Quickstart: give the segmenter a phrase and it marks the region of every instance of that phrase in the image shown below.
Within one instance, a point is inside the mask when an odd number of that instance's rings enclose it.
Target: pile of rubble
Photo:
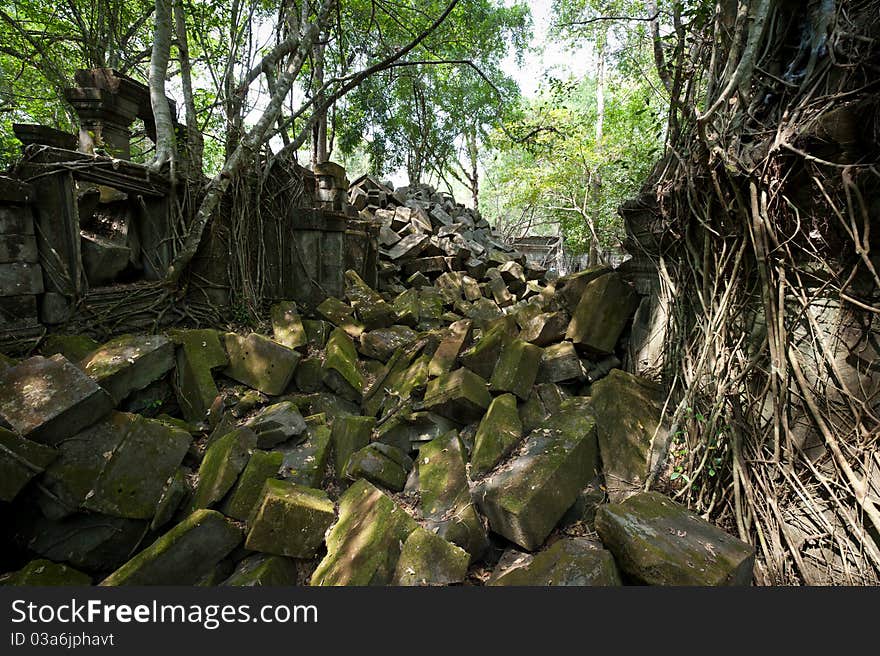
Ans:
[[[499,585],[749,584],[755,551],[659,493],[642,491],[648,475],[659,468],[669,435],[661,420],[661,391],[650,382],[622,371],[616,353],[639,298],[613,269],[598,268],[556,279],[505,245],[478,216],[425,186],[396,192],[364,177],[351,188],[351,204],[382,226],[379,289],[370,288],[353,270],[346,273],[346,298],[328,298],[308,314],[289,301],[271,308],[272,336],[175,329],[163,335],[123,336],[101,346],[82,336],[53,336],[44,342],[41,356],[0,364],[0,498],[7,528],[5,550],[19,560],[1,563],[7,584],[436,585],[463,583]]]

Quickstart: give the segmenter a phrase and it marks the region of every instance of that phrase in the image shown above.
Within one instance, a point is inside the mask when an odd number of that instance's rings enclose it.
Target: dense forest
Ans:
[[[317,198],[336,162],[346,169],[334,179],[356,209],[398,231],[380,233],[376,281],[345,274],[352,309],[332,325],[342,328],[354,315],[370,330],[363,307],[394,304],[398,325],[409,290],[452,276],[465,300],[491,299],[500,316],[530,297],[564,296],[565,285],[494,254],[500,244],[527,237],[555,237],[571,268],[594,271],[615,265],[626,286],[602,292],[631,308],[609,348],[597,348],[575,329],[580,297],[535,312],[565,314],[567,330],[539,345],[574,342],[582,359],[613,355],[620,367],[659,386],[658,427],[648,438],[645,475],[636,481],[643,492],[659,491],[754,548],[757,584],[876,584],[880,579],[880,345],[877,341],[880,300],[877,247],[880,68],[880,4],[874,0],[554,0],[543,8],[550,23],[536,26],[533,3],[492,0],[154,0],[1,0],[0,5],[0,168],[28,182],[41,180],[43,160],[18,126],[45,126],[76,137],[71,149],[136,164],[172,197],[173,245],[156,271],[153,307],[171,306],[200,289],[212,308],[187,310],[190,324],[259,329],[281,295],[273,285],[271,226],[302,169],[318,175]],[[81,71],[109,70],[146,88],[149,114],[132,114],[130,149],[125,156],[84,124]],[[427,232],[485,231],[458,269],[438,261],[460,255],[418,243],[420,268],[407,267],[409,228],[398,230],[400,207],[425,208]],[[549,67],[525,93],[514,72],[551,45],[579,59],[580,73]],[[208,281],[218,260],[229,285],[221,311]],[[380,426],[403,407],[392,404],[396,388],[371,412]],[[459,274],[484,284],[471,297]],[[484,251],[496,274],[487,274],[476,249]],[[488,344],[494,325],[485,325],[477,344]],[[463,314],[450,300],[449,323]]]

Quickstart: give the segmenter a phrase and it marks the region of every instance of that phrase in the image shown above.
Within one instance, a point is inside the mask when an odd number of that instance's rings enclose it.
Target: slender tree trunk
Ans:
[[[479,147],[476,128],[466,133],[467,148],[470,170],[467,176],[472,197],[473,207],[474,211],[479,211],[479,163],[478,159],[479,153]]]
[[[174,0],[174,15],[178,46],[187,130],[187,149],[192,170],[190,175],[201,176],[203,169],[204,140],[198,122],[195,106],[192,85],[192,68],[189,54],[187,32],[183,0]]]
[[[600,43],[597,55],[597,88],[596,92],[597,106],[597,113],[595,135],[596,146],[595,151],[600,162],[603,147],[605,108],[606,72],[606,59],[604,39]],[[588,213],[588,225],[590,232],[589,261],[590,266],[597,266],[599,262],[599,245],[597,232],[598,218],[598,208],[600,204],[601,188],[601,177],[597,168],[591,176],[590,191],[593,200],[594,210]]]
[[[327,134],[327,110],[322,110],[314,124],[313,135],[312,163],[314,167],[327,161],[329,156]],[[313,48],[314,82],[315,89],[319,90],[316,94],[316,106],[321,107],[323,99],[323,94],[320,90],[324,85],[324,58],[325,48],[324,44],[319,42]]]
[[[174,120],[165,93],[165,80],[170,55],[171,33],[171,0],[155,0],[155,26],[149,74],[149,86],[151,106],[156,127],[156,155],[152,165],[156,169],[160,168],[170,161],[172,180],[175,176],[176,145]]]

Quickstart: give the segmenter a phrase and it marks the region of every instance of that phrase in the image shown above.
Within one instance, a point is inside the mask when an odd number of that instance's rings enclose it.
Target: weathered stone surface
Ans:
[[[197,423],[204,420],[219,392],[213,378],[213,372],[228,365],[228,357],[221,341],[219,331],[203,328],[202,330],[184,330],[170,331],[169,336],[177,346],[176,357],[175,390],[179,406],[185,418],[189,421]]]
[[[233,572],[221,585],[225,586],[250,587],[294,586],[297,582],[297,570],[296,561],[287,557],[264,554],[254,554],[240,561]]]
[[[349,458],[344,471],[345,476],[353,481],[363,478],[376,485],[398,492],[403,489],[412,466],[412,459],[399,448],[380,442],[373,442],[353,453]]]
[[[320,349],[323,349],[329,336],[332,331],[333,326],[329,322],[321,320],[303,319],[302,321],[308,344],[312,345]]]
[[[621,504],[607,504],[600,507],[596,516],[596,529],[606,547],[610,549],[622,571],[636,582],[651,585],[749,585],[752,579],[755,551],[753,547],[731,536],[665,496],[655,492],[642,492],[629,498]]]
[[[89,586],[93,583],[91,577],[69,566],[44,559],[32,560],[20,570],[0,577],[0,585],[23,586]]]
[[[517,398],[512,394],[503,394],[493,400],[481,422],[475,436],[474,447],[471,454],[471,477],[477,477],[487,473],[511,451],[522,438],[522,425],[517,408]]]
[[[456,428],[458,424],[447,418],[428,412],[399,412],[377,430],[377,440],[397,447],[406,452],[418,449],[421,444],[432,440]]]
[[[444,272],[448,270],[446,258],[439,256],[433,256],[431,257],[422,257],[406,261],[403,266],[403,275],[408,276],[418,272],[428,276],[436,275]]]
[[[555,287],[556,297],[562,306],[570,313],[574,312],[577,307],[587,285],[594,280],[600,277],[612,272],[612,268],[605,266],[596,266],[563,277],[556,281]]]
[[[273,336],[276,342],[288,348],[296,349],[307,344],[308,340],[307,334],[295,302],[291,301],[285,301],[274,304],[271,308],[270,313],[273,330]]]
[[[383,328],[363,333],[360,338],[359,350],[364,356],[387,362],[397,349],[409,345],[418,338],[418,333],[406,326],[400,325],[395,325],[387,328]]]
[[[620,502],[631,494],[641,490],[651,469],[658,467],[660,455],[665,453],[669,438],[668,428],[661,419],[662,401],[662,391],[660,387],[643,378],[616,369],[592,386],[592,408],[596,418],[600,453],[604,466],[608,494],[611,502]]]
[[[595,423],[588,415],[576,411],[567,413],[545,429],[536,430],[526,438],[523,446],[513,459],[479,483],[476,496],[477,504],[488,519],[491,529],[527,550],[533,551],[539,547],[562,516],[575,500],[579,492],[595,475],[597,450],[596,445]]]
[[[276,477],[279,473],[285,456],[279,452],[271,452],[255,450],[251,455],[245,467],[223,505],[221,510],[226,516],[243,521],[248,519],[260,496],[266,480]]]
[[[281,470],[283,478],[304,486],[316,488],[320,486],[325,474],[330,453],[331,437],[331,429],[326,424],[326,418],[324,414],[306,417],[307,428],[305,434],[306,439],[299,445],[279,448],[284,455]]]
[[[337,416],[333,422],[331,437],[334,455],[334,466],[337,473],[341,475],[344,471],[349,459],[352,454],[366,446],[370,441],[376,421],[376,417],[371,417],[351,415]]]
[[[306,428],[306,424],[296,405],[290,401],[284,401],[264,408],[245,423],[245,426],[255,433],[257,437],[256,446],[261,449],[268,449],[286,441],[301,437]]]
[[[499,307],[504,308],[513,305],[517,300],[515,295],[510,292],[507,285],[501,277],[498,275],[491,278],[487,284],[488,290]]]
[[[58,456],[58,451],[50,447],[25,439],[6,429],[0,427],[0,500],[8,502],[12,501],[30,480],[35,476],[43,472]]]
[[[88,355],[100,347],[100,343],[86,335],[78,334],[73,335],[51,334],[46,337],[41,346],[40,353],[45,357],[49,357],[56,354],[60,354],[76,365]]]
[[[530,393],[539,369],[543,350],[539,347],[519,339],[509,340],[503,347],[490,380],[490,388],[494,391],[511,392],[521,399],[526,400]]]
[[[317,307],[317,311],[336,327],[340,328],[353,338],[357,338],[364,331],[364,327],[362,323],[354,318],[354,309],[350,306],[338,299],[333,297],[328,297]]]
[[[403,260],[416,257],[427,247],[430,242],[430,237],[426,235],[411,234],[406,236],[400,241],[387,251],[388,258],[392,260]]]
[[[402,547],[408,537],[417,527],[416,522],[389,497],[363,478],[353,484],[339,499],[339,518],[327,536],[326,543],[328,552],[311,577],[311,585],[331,586],[338,585],[387,585],[394,575]]]
[[[462,290],[465,300],[472,302],[482,298],[482,291],[477,280],[467,275],[463,275],[461,279]]]
[[[426,409],[463,424],[480,418],[488,407],[491,401],[491,397],[488,391],[486,381],[475,373],[463,367],[428,382],[423,404]]]
[[[401,586],[447,585],[464,581],[471,556],[464,550],[430,531],[419,527],[412,532],[404,543],[391,584]]]
[[[357,403],[361,401],[366,382],[363,375],[358,367],[358,360],[355,346],[350,336],[338,327],[331,334],[326,347],[324,366],[324,383],[331,389],[341,396]]]
[[[240,428],[226,434],[208,447],[199,469],[199,477],[192,503],[192,509],[207,508],[219,502],[230,490],[247,464],[257,443],[257,436],[248,428]]]
[[[571,342],[561,342],[544,348],[536,381],[540,383],[554,383],[570,381],[586,381],[587,373],[574,346]]]
[[[81,234],[81,261],[88,281],[91,286],[97,287],[113,283],[118,275],[124,271],[128,265],[131,258],[131,248],[96,235]]]
[[[473,504],[467,478],[465,453],[457,432],[453,430],[421,446],[417,459],[419,492],[419,507],[425,519],[428,529],[445,539],[456,544],[471,555],[472,560],[479,558],[488,547],[486,532]]]
[[[469,320],[461,320],[451,324],[429,363],[428,374],[434,377],[448,373],[454,365],[460,353],[470,339],[473,323]]]
[[[312,558],[324,539],[324,534],[336,518],[334,505],[323,490],[300,486],[290,481],[270,480],[265,481],[262,493],[249,522],[251,527],[244,545],[248,549],[281,556],[299,558]]]
[[[427,287],[419,291],[419,312],[420,324],[424,324],[432,321],[436,322],[441,319],[445,311],[443,298],[439,291],[432,287]]]
[[[534,344],[538,346],[546,346],[560,341],[564,338],[569,322],[568,314],[561,312],[553,312],[551,313],[541,313],[528,320],[520,334],[520,339]]]
[[[544,550],[536,554],[517,554],[508,566],[499,566],[499,571],[494,573],[487,585],[505,586],[621,586],[622,581],[612,554],[596,542],[583,538],[563,538]]]
[[[473,346],[464,351],[459,357],[461,364],[486,380],[492,376],[503,346],[512,338],[512,327],[516,325],[511,316],[510,320],[501,320],[491,327],[487,328]]]
[[[190,470],[184,467],[179,467],[175,473],[167,480],[158,503],[152,520],[150,524],[150,529],[155,531],[163,527],[172,520],[176,513],[183,503],[192,493],[192,489],[188,481]]]
[[[359,318],[367,330],[373,330],[390,326],[395,322],[395,314],[392,306],[388,303],[375,291],[367,285],[355,271],[349,270],[345,272],[346,288],[346,295]]]
[[[263,336],[252,333],[246,337],[233,333],[225,333],[224,340],[230,363],[222,373],[233,379],[268,395],[278,395],[283,394],[291,380],[297,365],[301,357],[299,353]]]
[[[55,444],[73,435],[104,417],[112,408],[113,403],[110,396],[90,378],[62,356],[56,355],[47,358],[35,356],[0,372],[0,417],[7,421],[17,433],[30,440],[51,445]]]
[[[194,512],[184,520],[102,581],[100,586],[141,585],[189,585],[195,583],[236,547],[241,542],[242,534],[239,528],[217,511],[201,509]]]
[[[142,389],[163,376],[174,366],[174,348],[172,342],[162,335],[124,335],[110,341],[84,358],[80,364],[81,368],[110,394],[117,404],[133,391]]]
[[[638,304],[638,294],[616,273],[608,273],[588,283],[575,310],[566,332],[566,338],[596,353],[612,353],[622,332],[626,327]]]
[[[411,288],[401,293],[395,298],[392,306],[395,313],[396,322],[405,325],[412,327],[416,326],[420,319],[420,299],[418,290],[420,286],[414,285]],[[425,278],[426,284],[421,286],[426,286],[430,284]]]
[[[323,383],[323,360],[318,356],[310,356],[302,359],[299,363],[294,373],[294,383],[298,391],[308,394],[322,391],[326,389]]]

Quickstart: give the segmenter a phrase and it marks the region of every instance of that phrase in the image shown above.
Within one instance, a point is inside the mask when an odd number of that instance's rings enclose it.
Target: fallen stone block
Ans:
[[[448,373],[452,368],[462,350],[471,338],[473,322],[469,320],[461,320],[451,324],[430,361],[428,368],[428,375],[435,377]]]
[[[364,479],[359,479],[339,499],[339,518],[326,537],[327,553],[312,575],[310,585],[317,586],[353,585],[358,586],[389,584],[393,578],[402,548],[407,538],[418,526],[414,520],[389,497]]]
[[[482,335],[474,344],[458,357],[461,364],[483,378],[488,379],[492,376],[503,348],[513,335],[515,323],[511,316],[501,320],[490,328],[485,329]]]
[[[473,302],[483,297],[481,289],[477,280],[467,275],[463,275],[461,280],[462,292],[466,301]]]
[[[490,389],[494,391],[511,392],[521,399],[527,399],[536,378],[540,364],[543,350],[539,347],[519,339],[512,339],[504,345],[490,379]]]
[[[413,343],[418,337],[418,333],[405,325],[397,325],[387,328],[383,328],[363,333],[360,338],[359,350],[364,356],[387,362],[397,349]]]
[[[86,335],[79,334],[73,335],[51,334],[46,337],[40,348],[40,353],[45,357],[49,357],[56,354],[60,354],[73,363],[77,364],[83,360],[88,355],[100,347],[100,343]]]
[[[306,423],[296,405],[288,400],[264,408],[243,425],[248,428],[257,436],[256,447],[262,449],[269,449],[281,443],[300,437],[306,429]]]
[[[221,585],[239,587],[259,587],[294,586],[297,582],[297,568],[296,561],[287,557],[265,554],[255,554],[245,558],[238,563],[234,571]]]
[[[249,522],[251,528],[245,542],[245,548],[271,554],[296,558],[313,558],[324,539],[325,533],[335,519],[334,505],[323,490],[304,487],[290,481],[270,480],[265,481],[262,493]]]
[[[333,422],[331,437],[334,455],[334,466],[337,473],[341,475],[344,471],[352,454],[369,444],[376,421],[376,417],[368,417],[353,415],[337,416]]]
[[[432,440],[452,430],[457,428],[457,424],[447,418],[428,412],[407,412],[398,413],[379,428],[376,435],[378,441],[396,446],[405,452],[416,450],[424,443]]]
[[[469,310],[465,312],[465,316],[473,320],[476,326],[483,328],[489,323],[503,316],[503,312],[495,302],[487,298],[479,298],[471,304]]]
[[[394,323],[396,317],[391,305],[386,302],[380,295],[367,285],[355,271],[349,269],[345,272],[346,290],[346,295],[357,315],[367,330],[374,330],[378,328],[386,328]]]
[[[622,586],[621,577],[611,553],[595,542],[584,538],[562,538],[546,549],[534,555],[526,554],[512,553],[513,559],[510,565],[500,562],[487,585],[502,586]]]
[[[301,356],[298,352],[281,345],[266,337],[252,333],[246,337],[233,333],[225,333],[224,340],[230,363],[223,372],[226,376],[268,395],[281,395],[287,389]]]
[[[171,521],[187,499],[191,497],[193,491],[188,479],[191,471],[187,468],[181,466],[166,482],[150,524],[150,529],[156,531]]]
[[[285,455],[277,451],[269,452],[254,449],[245,467],[228,496],[221,509],[226,516],[243,521],[248,520],[255,505],[259,499],[266,480],[274,478],[279,474]]]
[[[123,335],[108,342],[82,360],[80,366],[86,374],[92,378],[109,393],[117,404],[134,391],[142,389],[163,376],[174,366],[174,347],[172,341],[161,335],[147,335],[143,336]]]
[[[605,545],[613,554],[622,571],[637,583],[652,585],[697,585],[702,586],[749,585],[752,579],[755,551],[753,547],[731,536],[665,496],[656,492],[643,492],[630,497],[621,504],[606,504],[600,507],[596,516],[596,529]]]
[[[520,339],[543,347],[560,341],[564,338],[569,322],[569,316],[563,312],[539,313],[527,322],[520,334]]]
[[[517,301],[516,296],[510,292],[507,285],[499,274],[489,280],[487,284],[487,289],[499,307],[503,308],[511,306]]]
[[[358,366],[357,352],[351,337],[338,327],[332,333],[326,347],[325,353],[323,382],[332,390],[344,398],[357,403],[361,401],[366,383],[365,379]]]
[[[176,355],[175,390],[179,406],[185,418],[189,421],[198,423],[204,420],[219,393],[213,378],[213,372],[227,365],[229,360],[218,331],[209,329],[172,331],[168,334],[177,346]]]
[[[522,425],[517,408],[517,398],[512,394],[503,394],[493,399],[477,430],[471,455],[471,477],[477,477],[482,476],[492,470],[504,457],[510,453],[523,436]]]
[[[430,237],[427,235],[411,234],[404,237],[387,251],[387,257],[391,260],[395,261],[408,259],[417,257],[427,246],[430,242]]]
[[[104,417],[113,407],[113,400],[99,385],[62,356],[55,355],[48,358],[35,356],[0,372],[0,416],[21,436],[40,443],[53,445],[75,434]]]
[[[605,354],[613,352],[619,338],[636,309],[639,299],[638,294],[616,273],[609,273],[589,282],[585,288],[566,331],[566,338],[593,352]]]
[[[299,391],[307,394],[319,392],[326,389],[323,383],[323,360],[318,356],[312,356],[301,359],[294,373],[294,384]]]
[[[112,284],[121,273],[126,269],[132,256],[131,249],[123,244],[119,244],[95,235],[81,234],[80,243],[82,265],[89,283],[92,287],[97,287]]]
[[[424,287],[428,287],[432,285],[431,280],[423,274],[419,272],[415,272],[406,279],[406,285],[411,289],[419,290]]]
[[[400,449],[381,442],[373,442],[352,454],[349,458],[344,471],[344,475],[353,481],[363,478],[374,484],[396,492],[403,490],[408,474],[412,467],[412,459]]]
[[[307,344],[312,345],[319,349],[323,349],[333,328],[332,324],[326,321],[322,320],[303,319],[302,321],[307,340]]]
[[[257,436],[248,428],[240,428],[228,433],[210,445],[206,451],[199,469],[198,483],[196,487],[191,506],[193,510],[210,507],[221,501],[233,486],[246,466],[257,443]]]
[[[540,383],[555,383],[573,381],[586,381],[587,373],[575,348],[571,342],[561,342],[547,347],[543,351],[541,360],[536,380]]]
[[[445,310],[445,306],[443,298],[439,291],[432,287],[422,289],[419,293],[419,312],[420,324],[423,325],[429,322],[441,320]]]
[[[307,344],[308,340],[305,328],[297,309],[296,303],[292,301],[285,301],[272,305],[270,312],[274,341],[290,349],[296,349]]]
[[[570,416],[558,418],[561,423],[531,432],[514,458],[478,484],[476,499],[481,512],[488,518],[491,529],[527,550],[533,551],[540,547],[559,520],[576,499],[579,492],[595,475],[597,457],[595,423],[588,415],[575,412]]]
[[[555,296],[561,306],[570,313],[574,312],[578,305],[585,289],[589,283],[613,271],[612,267],[604,266],[596,266],[563,277],[558,279],[555,284]]]
[[[58,456],[58,451],[50,447],[25,439],[6,429],[0,428],[0,501],[11,502],[32,478],[43,472]]]
[[[463,424],[480,419],[491,402],[491,397],[488,391],[488,385],[484,379],[466,368],[463,367],[452,372],[439,377],[428,382],[423,404],[424,408],[431,411]]]
[[[456,544],[470,554],[473,561],[477,559],[488,549],[488,541],[483,524],[472,501],[467,475],[464,449],[457,431],[453,430],[419,447],[418,462],[419,507],[426,522],[427,528],[441,537]]]
[[[419,272],[428,277],[438,275],[448,270],[446,259],[441,256],[433,256],[431,257],[422,257],[406,261],[403,266],[403,275],[407,277]]]
[[[283,455],[283,460],[281,468],[282,477],[303,486],[315,488],[320,487],[324,478],[330,453],[331,437],[331,429],[326,424],[326,416],[322,414],[306,417],[307,428],[305,433],[306,439],[298,445],[287,447],[280,447],[280,451]]]
[[[592,385],[592,409],[597,421],[599,447],[605,471],[607,491],[611,501],[617,503],[634,493],[642,490],[650,471],[661,466],[660,457],[666,453],[669,439],[668,428],[662,420],[663,393],[659,385],[615,368],[607,376]]]
[[[391,584],[398,586],[415,586],[448,585],[461,582],[466,578],[470,556],[465,550],[429,531],[419,527],[412,532],[404,543]]]
[[[564,529],[578,525],[591,531],[595,530],[595,515],[601,505],[607,501],[607,496],[604,490],[604,481],[598,476],[580,492],[575,502],[566,512],[559,524],[560,528]]]
[[[354,317],[354,309],[350,306],[340,300],[333,297],[329,297],[317,306],[317,311],[336,327],[340,328],[353,338],[358,338],[364,330],[364,325]]]
[[[219,512],[202,509],[194,512],[172,529],[103,580],[100,586],[143,585],[191,585],[213,569],[215,565],[240,544],[242,536],[241,530]]]
[[[0,576],[0,586],[8,585],[16,586],[89,586],[93,583],[91,577],[67,565],[44,559],[39,559],[31,561],[20,570]]]
[[[397,296],[392,305],[397,323],[412,327],[417,325],[420,318],[420,308],[421,304],[418,290],[420,286],[413,286],[413,288],[408,289]]]

